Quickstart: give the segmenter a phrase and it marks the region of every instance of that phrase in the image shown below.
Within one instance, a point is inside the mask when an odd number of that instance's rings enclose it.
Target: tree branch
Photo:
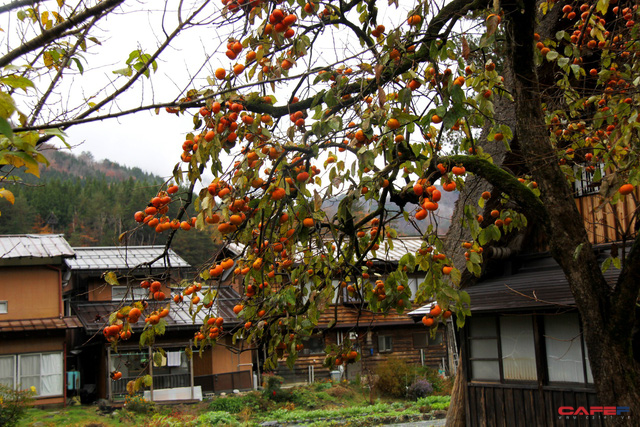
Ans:
[[[57,39],[66,31],[80,24],[90,18],[102,14],[111,9],[116,7],[125,1],[123,0],[106,0],[93,7],[87,9],[77,15],[71,17],[66,21],[50,29],[45,31],[38,36],[21,45],[0,58],[0,68],[10,64],[14,60],[27,53],[44,46]]]

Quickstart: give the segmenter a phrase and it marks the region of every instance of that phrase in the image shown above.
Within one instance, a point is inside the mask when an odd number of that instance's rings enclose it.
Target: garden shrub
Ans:
[[[433,392],[433,388],[430,382],[425,379],[417,378],[411,385],[408,390],[407,395],[411,400],[416,400],[419,398],[428,396]]]
[[[25,414],[27,409],[34,400],[35,393],[35,389],[15,390],[3,384],[0,384],[0,426],[12,426],[17,425],[20,420]]]
[[[288,400],[290,396],[290,392],[283,391],[281,387],[285,380],[281,377],[276,375],[269,375],[265,374],[263,378],[264,378],[263,387],[263,395],[264,397],[276,402],[283,402]]]
[[[375,386],[382,394],[393,397],[405,397],[408,386],[413,382],[416,375],[416,369],[400,359],[394,358],[389,358],[378,366],[376,370],[377,380]]]
[[[232,414],[236,414],[242,411],[246,405],[243,398],[237,397],[218,397],[211,401],[209,405],[209,410],[216,412],[226,412]]]
[[[240,423],[231,415],[227,412],[221,411],[211,411],[203,414],[198,417],[198,425],[205,426],[236,426]]]
[[[129,411],[140,414],[148,414],[156,411],[155,403],[148,400],[139,395],[134,395],[132,396],[127,396],[125,399],[124,408]]]

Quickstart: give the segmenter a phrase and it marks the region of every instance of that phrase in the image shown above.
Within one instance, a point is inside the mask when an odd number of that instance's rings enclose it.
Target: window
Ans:
[[[15,356],[10,355],[8,356],[0,356],[0,383],[9,387],[12,388],[15,386]]]
[[[120,301],[124,299],[126,294],[128,300],[141,300],[146,298],[150,295],[148,289],[132,286],[130,292],[127,293],[128,286],[114,286],[111,288],[112,294],[112,301]]]
[[[383,352],[391,352],[392,350],[392,336],[378,336],[378,351],[382,353]]]
[[[428,333],[420,332],[422,333],[414,333],[413,336],[413,347],[416,348],[423,348],[427,347],[428,339]]]
[[[0,301],[0,314],[7,314],[8,312],[8,301]]]
[[[62,352],[55,352],[53,353],[34,353],[5,356],[0,356],[0,383],[13,387],[18,387],[23,389],[35,387],[37,397],[56,396],[63,394],[63,376],[64,372]]]
[[[535,355],[535,348],[533,330],[533,320],[532,316],[514,316],[508,317],[504,316],[500,318],[500,334],[502,355],[503,377],[506,380],[537,380],[537,373]]]
[[[577,313],[567,313],[562,315],[544,316],[544,334],[548,377],[550,382],[573,382],[584,383],[586,378],[587,382],[593,382],[591,372],[582,337]]]
[[[304,347],[302,353],[306,355],[319,354],[324,354],[325,346],[324,340],[323,336],[319,335],[320,336],[314,336],[307,339],[303,341]]]
[[[500,362],[498,348],[498,335],[496,321],[496,317],[479,317],[477,318],[469,319],[469,346],[471,377],[474,380],[483,380],[500,381]]]
[[[594,165],[583,164],[581,165],[576,164],[573,169],[576,173],[576,179],[574,183],[574,190],[577,197],[598,193],[600,188],[601,178],[604,174],[603,164],[596,165],[594,170],[589,171],[587,168]]]
[[[536,381],[543,374],[537,370],[539,365],[547,374],[549,383],[592,383],[593,379],[585,346],[582,337],[578,313],[571,313],[548,315],[512,315],[477,317],[470,319],[467,331],[468,338],[470,379],[474,380],[495,381]],[[537,354],[543,360],[536,360]],[[536,335],[540,339],[536,343]]]
[[[439,346],[443,344],[443,331],[437,331],[435,337],[432,338],[430,332],[422,332],[413,334],[413,348],[425,348],[429,346]]]

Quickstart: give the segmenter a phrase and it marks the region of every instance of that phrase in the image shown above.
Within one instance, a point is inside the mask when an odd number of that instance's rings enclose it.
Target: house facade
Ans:
[[[476,282],[464,284],[464,290],[470,295],[472,316],[466,319],[464,328],[456,332],[456,339],[460,346],[461,373],[463,377],[466,426],[502,425],[532,425],[543,426],[571,425],[604,426],[607,420],[599,416],[563,417],[558,410],[563,407],[586,408],[599,406],[590,367],[589,356],[582,333],[582,323],[568,282],[561,268],[547,250],[547,243],[543,236],[532,235],[527,242],[498,248],[486,247],[482,278]],[[576,183],[575,202],[584,220],[589,239],[601,265],[625,250],[623,239],[629,242],[637,235],[636,202],[640,196],[640,191],[636,188],[633,195],[622,198],[616,206],[599,209],[598,184],[583,181]],[[604,273],[605,280],[612,286],[621,272],[612,265]],[[507,239],[507,245],[517,239]]]
[[[299,353],[293,369],[288,369],[283,360],[276,373],[290,383],[309,382],[339,378],[350,380],[360,376],[374,375],[378,366],[391,358],[400,359],[411,365],[426,366],[436,369],[444,375],[450,373],[450,359],[454,353],[448,348],[451,344],[445,325],[441,325],[434,337],[430,336],[430,330],[407,314],[411,309],[399,315],[394,309],[385,314],[372,312],[367,304],[348,292],[347,288],[341,288],[338,280],[332,282],[333,289],[338,289],[331,304],[320,313],[316,333],[303,343],[304,347]],[[378,259],[371,268],[372,277],[384,280],[387,274],[396,269],[401,258],[408,253],[415,253],[423,243],[419,237],[405,237],[394,241],[394,249],[386,251],[378,251]],[[323,349],[332,344],[340,345],[347,340],[351,340],[353,347],[361,356],[358,362],[345,364],[343,368],[336,367],[332,368],[323,367],[323,362],[326,355]],[[416,294],[419,285],[425,277],[414,273],[408,277],[412,295]],[[260,353],[260,361],[266,356]],[[417,309],[418,305],[412,304],[413,309]]]
[[[63,285],[68,273],[65,261],[75,256],[74,251],[61,235],[0,235],[0,321],[0,383],[10,387],[23,389],[34,387],[36,391],[36,404],[63,404],[66,400],[68,360],[71,355],[68,340],[73,331],[82,327],[77,317],[65,313],[63,302]]]
[[[153,379],[149,397],[154,400],[177,398],[169,390],[189,390],[179,398],[188,400],[206,393],[251,388],[253,384],[251,353],[237,351],[233,345],[201,349],[194,347],[193,336],[200,329],[207,314],[224,319],[226,327],[232,327],[238,322],[232,308],[241,297],[229,286],[218,288],[215,304],[206,310],[192,314],[190,299],[199,293],[183,297],[183,302],[176,302],[172,297],[183,292],[186,278],[191,274],[190,266],[171,249],[165,257],[163,246],[127,247],[76,248],[76,258],[68,261],[72,279],[65,290],[65,301],[82,322],[83,330],[74,339],[74,350],[77,354],[76,363],[83,375],[83,392],[87,401],[100,397],[112,401],[125,398],[127,383],[149,374]],[[147,304],[147,312],[169,308],[164,334],[157,336],[153,346],[140,348],[139,339],[146,325],[142,320],[132,325],[132,337],[126,340],[120,340],[115,347],[103,337],[103,331],[112,313],[135,302]],[[149,290],[141,287],[143,280],[161,282],[161,290],[167,298],[159,302],[151,298]],[[113,272],[118,280],[118,285],[107,284],[104,277],[104,272]],[[123,375],[116,380],[110,378],[115,371]]]

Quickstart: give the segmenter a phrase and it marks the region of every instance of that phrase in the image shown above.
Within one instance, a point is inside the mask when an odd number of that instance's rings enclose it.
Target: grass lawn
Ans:
[[[414,401],[399,399],[376,399],[375,404],[370,404],[368,392],[357,385],[324,383],[288,389],[279,389],[275,392],[253,392],[216,398],[193,405],[179,405],[155,406],[139,399],[125,409],[120,409],[110,414],[102,414],[96,406],[78,406],[54,409],[30,409],[18,425],[37,427],[64,426],[92,427],[131,426],[165,427],[182,426],[256,426],[265,421],[277,421],[281,423],[294,423],[312,426],[367,426],[399,421],[414,421],[431,417],[438,413],[441,417],[449,403],[449,396],[431,396]]]

